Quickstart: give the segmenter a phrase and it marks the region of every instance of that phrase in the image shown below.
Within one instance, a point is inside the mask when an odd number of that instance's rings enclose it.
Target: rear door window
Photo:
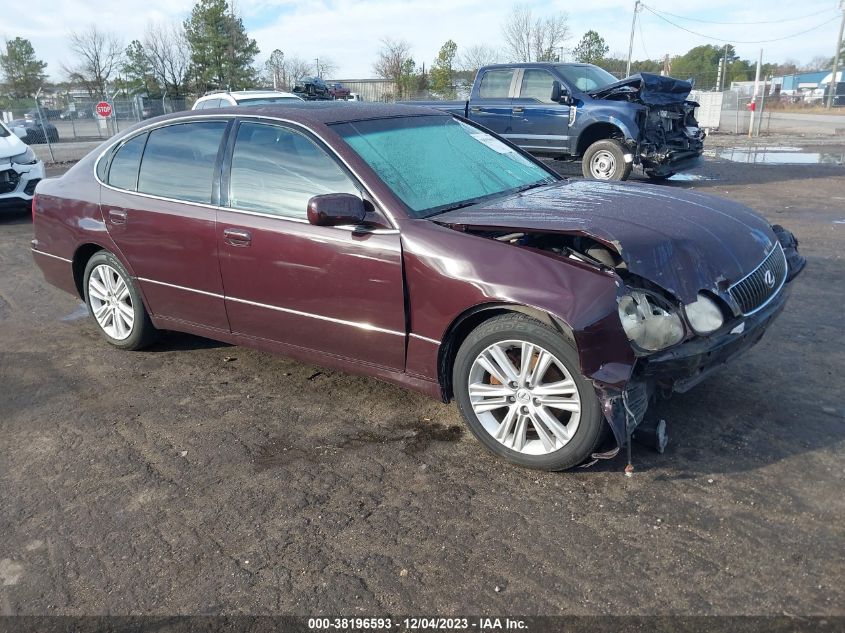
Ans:
[[[313,196],[331,193],[348,193],[360,195],[358,187],[331,156],[307,136],[286,127],[244,121],[238,128],[231,164],[229,195],[230,206],[236,209],[258,211],[288,217],[305,219],[307,215],[307,202]]]
[[[224,120],[170,125],[151,131],[142,157],[137,191],[164,197],[207,204],[211,202],[213,174],[219,147],[227,124]]]
[[[479,98],[509,98],[510,94],[510,86],[513,78],[514,70],[495,70],[487,71],[482,78],[479,87]]]
[[[142,134],[127,141],[117,151],[112,159],[108,175],[108,184],[114,187],[133,191],[136,189],[141,158],[147,138],[147,134]]]

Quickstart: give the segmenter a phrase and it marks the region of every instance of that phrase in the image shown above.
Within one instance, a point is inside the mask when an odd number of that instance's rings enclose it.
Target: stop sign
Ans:
[[[98,115],[102,117],[107,118],[111,116],[112,112],[112,107],[108,102],[102,101],[96,104],[95,109]]]

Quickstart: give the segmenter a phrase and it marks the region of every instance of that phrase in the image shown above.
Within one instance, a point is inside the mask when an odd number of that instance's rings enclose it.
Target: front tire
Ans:
[[[594,452],[603,438],[606,425],[592,384],[581,374],[576,350],[560,333],[524,314],[507,314],[490,319],[471,332],[458,350],[453,370],[453,387],[459,410],[473,434],[491,451],[511,462],[530,468],[552,471],[564,470],[580,464]]]
[[[136,285],[122,263],[110,252],[103,250],[94,254],[87,263],[84,274],[84,288],[85,300],[90,313],[104,338],[113,346],[127,350],[136,350],[147,346],[154,341],[156,331],[150,320]]]
[[[612,139],[604,139],[595,142],[588,147],[582,158],[582,172],[585,178],[594,180],[613,181],[623,181],[629,179],[633,166],[632,161],[628,163],[625,159],[627,152],[625,147],[619,141]]]

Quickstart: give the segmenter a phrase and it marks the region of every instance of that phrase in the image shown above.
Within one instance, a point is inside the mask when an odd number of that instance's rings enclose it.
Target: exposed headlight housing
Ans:
[[[38,159],[36,155],[33,150],[28,146],[23,153],[10,157],[11,164],[29,165],[37,163]]]
[[[683,339],[685,333],[683,324],[679,315],[660,304],[664,303],[649,293],[639,290],[632,290],[629,294],[622,297],[619,302],[618,312],[624,329],[628,338],[640,348],[647,351],[657,351],[678,343]]]
[[[708,334],[717,330],[724,324],[724,315],[715,301],[703,293],[699,293],[696,301],[685,306],[685,311],[687,319],[690,325],[697,334]]]

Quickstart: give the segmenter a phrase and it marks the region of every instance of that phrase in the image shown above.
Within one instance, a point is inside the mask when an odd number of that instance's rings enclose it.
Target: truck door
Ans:
[[[498,134],[506,136],[511,132],[512,85],[517,74],[515,69],[492,69],[486,71],[480,78],[477,89],[469,103],[468,118]]]
[[[552,88],[555,78],[551,73],[543,69],[529,69],[522,70],[518,83],[518,88],[512,101],[511,131],[504,136],[517,145],[531,152],[555,155],[571,153],[569,128],[570,106],[551,101]]]

